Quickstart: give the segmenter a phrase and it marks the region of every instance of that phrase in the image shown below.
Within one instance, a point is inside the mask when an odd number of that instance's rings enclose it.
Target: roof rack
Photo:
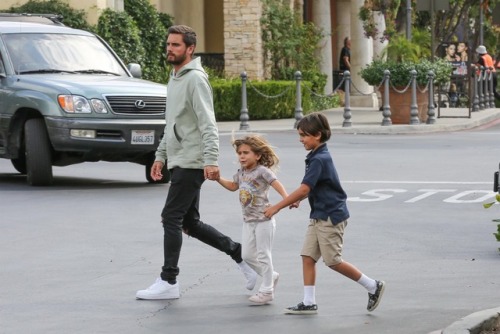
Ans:
[[[62,22],[63,20],[63,16],[59,14],[43,14],[21,13],[8,13],[0,12],[0,21],[13,21],[20,22],[18,21],[27,22],[31,22],[47,24],[64,25]]]

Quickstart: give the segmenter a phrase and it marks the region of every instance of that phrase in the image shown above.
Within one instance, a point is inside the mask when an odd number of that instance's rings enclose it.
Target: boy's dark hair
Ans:
[[[314,136],[321,133],[320,142],[323,143],[329,140],[331,136],[331,131],[328,120],[324,114],[317,112],[315,112],[305,116],[298,122],[297,126],[297,130],[301,129],[300,130],[307,135],[311,135]]]
[[[191,27],[184,25],[173,25],[175,26],[171,26],[168,30],[168,34],[166,35],[173,34],[179,34],[183,35],[183,41],[188,47],[192,45],[196,46],[197,40],[197,36],[195,32]]]

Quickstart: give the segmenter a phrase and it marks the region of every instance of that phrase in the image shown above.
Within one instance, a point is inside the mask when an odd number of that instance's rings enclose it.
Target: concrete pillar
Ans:
[[[124,0],[107,0],[107,8],[113,9],[114,10],[118,12],[120,12],[124,11]]]
[[[314,24],[321,29],[324,35],[323,39],[320,42],[319,50],[321,59],[320,68],[321,72],[327,75],[327,81],[324,93],[327,94],[331,93],[333,89],[332,56],[331,34],[332,30],[331,26],[330,5],[330,0],[313,0],[313,16]]]
[[[350,0],[336,0],[336,19],[337,25],[335,28],[336,39],[335,39],[337,54],[333,56],[333,66],[337,71],[339,68],[339,64],[340,52],[344,46],[343,43],[345,37],[351,37],[351,29]]]
[[[366,38],[364,32],[361,21],[358,17],[359,8],[363,5],[364,0],[352,0],[350,9],[351,25],[351,72],[353,89],[351,89],[351,107],[361,107],[378,108],[378,100],[372,86],[368,85],[361,77],[359,73],[361,69],[372,61],[373,57],[373,42],[372,38]]]

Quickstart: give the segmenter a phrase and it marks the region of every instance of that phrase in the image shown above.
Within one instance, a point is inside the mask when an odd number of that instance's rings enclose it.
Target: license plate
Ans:
[[[151,145],[155,143],[155,137],[154,130],[132,130],[131,140],[131,144],[138,145]]]

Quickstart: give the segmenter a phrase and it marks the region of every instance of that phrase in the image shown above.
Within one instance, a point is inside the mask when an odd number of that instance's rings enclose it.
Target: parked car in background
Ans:
[[[15,169],[22,174],[26,174],[28,184],[35,186],[50,185],[53,181],[52,166],[65,166],[85,162],[107,161],[136,163],[144,166],[146,178],[149,182],[154,182],[150,177],[149,172],[154,160],[154,153],[162,137],[165,125],[166,86],[140,79],[141,71],[139,64],[125,65],[106,42],[93,33],[64,26],[56,15],[26,15],[1,13],[0,18],[0,157],[10,159]],[[165,170],[162,182],[169,182],[169,174]]]

